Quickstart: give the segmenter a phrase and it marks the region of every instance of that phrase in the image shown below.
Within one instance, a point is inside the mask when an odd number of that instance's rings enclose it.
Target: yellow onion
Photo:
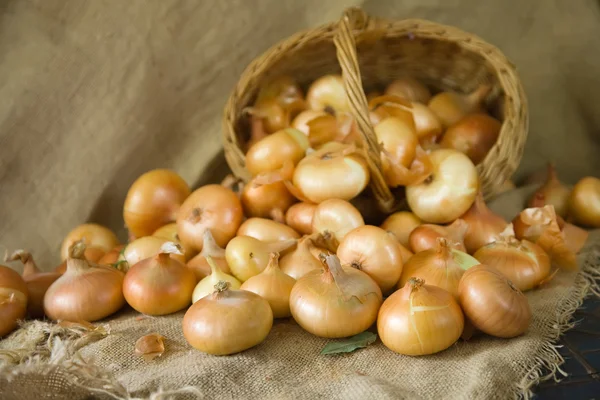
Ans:
[[[314,110],[308,109],[310,110],[305,110],[301,112],[296,116],[292,122],[291,127],[298,130],[302,132],[307,136],[309,136],[309,123],[316,118],[331,115],[326,112],[321,110]]]
[[[168,239],[151,236],[145,236],[147,237],[142,237],[131,242],[125,247],[119,257],[119,262],[126,261],[125,265],[121,264],[120,268],[125,270],[143,260],[157,255],[166,243],[170,243],[177,244],[174,242],[170,242]],[[183,254],[173,253],[169,256],[181,263],[185,263],[185,257]]]
[[[295,249],[282,257],[280,263],[280,267],[283,272],[296,280],[302,277],[313,270],[322,270],[322,264],[317,257],[319,253],[325,251],[317,247],[314,242],[316,235],[311,236],[304,236],[299,240]],[[317,252],[317,256],[313,254]]]
[[[332,141],[349,144],[360,142],[360,132],[353,116],[346,112],[341,112],[335,115],[327,113],[307,121],[308,137],[311,148],[315,149],[319,149],[325,144]]]
[[[222,270],[226,273],[230,273],[229,267],[225,259],[225,250],[217,245],[209,228],[204,233],[204,242],[202,251],[187,263],[187,267],[191,269],[196,276],[197,280],[200,280],[211,274],[211,268],[206,259],[210,256],[219,267]]]
[[[141,237],[150,235],[160,227],[176,220],[178,210],[181,205],[190,194],[190,189],[186,182],[175,172],[165,169],[156,169],[141,175],[132,185],[128,191],[123,210],[123,216],[126,226],[135,237]]]
[[[234,277],[223,271],[219,264],[211,256],[207,256],[206,261],[210,269],[210,273],[208,275],[198,282],[194,289],[192,296],[192,300],[194,303],[200,299],[210,294],[214,291],[214,286],[220,281],[224,281],[230,283],[230,288],[235,290],[240,289],[242,283]]]
[[[503,338],[511,338],[522,334],[528,329],[532,316],[527,297],[507,278],[498,271],[485,265],[481,264],[471,268],[465,272],[459,284],[459,300],[466,317],[470,320],[474,327],[490,335]]]
[[[193,304],[186,313],[183,320],[183,334],[188,343],[193,347],[208,354],[219,355],[226,355],[240,352],[257,345],[265,340],[273,324],[273,315],[268,302],[254,293],[241,290],[230,290],[228,282],[221,281],[215,286],[215,290],[212,294],[201,299]]]
[[[447,129],[441,141],[441,146],[445,148],[449,148],[457,150],[467,155],[472,161],[476,165],[482,162],[485,158],[490,150],[496,142],[502,125],[501,122],[486,114],[480,113],[468,115],[458,121]]]
[[[380,227],[385,230],[394,234],[399,242],[405,247],[409,247],[409,236],[414,229],[422,224],[422,222],[414,213],[407,211],[399,211],[387,217]]]
[[[278,260],[280,256],[276,253],[271,253],[268,265],[263,272],[250,278],[242,284],[241,289],[253,292],[267,300],[272,310],[274,318],[285,318],[291,316],[290,307],[290,293],[295,283],[295,279],[283,273],[279,267]]]
[[[431,93],[427,87],[416,79],[409,77],[406,77],[397,79],[388,85],[385,92],[388,95],[392,95],[400,97],[413,102],[427,103],[431,97]]]
[[[268,263],[270,253],[280,253],[296,244],[297,240],[292,239],[276,242],[266,242],[247,236],[237,236],[229,242],[226,248],[226,260],[232,273],[239,281],[244,282],[253,276],[257,275],[265,269]]]
[[[50,285],[60,277],[62,273],[54,272],[42,272],[35,263],[30,253],[24,250],[18,250],[4,257],[6,262],[20,260],[24,265],[24,269],[22,275],[24,281],[27,287],[28,298],[27,305],[27,315],[31,318],[40,318],[44,316],[43,301],[44,303],[44,296]]]
[[[385,346],[396,353],[413,356],[427,355],[437,353],[446,349],[456,342],[463,332],[464,324],[464,317],[460,307],[451,294],[439,287],[426,284],[421,278],[410,278],[405,286],[387,298],[380,309],[377,321],[377,328],[380,337]]]
[[[410,248],[414,253],[418,253],[436,247],[437,245],[438,238],[444,238],[448,240],[448,245],[460,251],[466,252],[464,241],[465,233],[469,226],[461,219],[458,219],[448,226],[443,226],[432,224],[423,224],[415,228],[411,233],[409,237]]]
[[[365,224],[361,214],[352,204],[347,201],[339,199],[331,199],[322,202],[317,207],[314,213],[312,224],[312,231],[316,233],[322,233],[329,232],[333,234],[338,241],[342,241],[347,233],[356,228]]]
[[[181,310],[187,307],[191,302],[192,293],[196,284],[196,278],[193,272],[180,262],[171,258],[170,254],[177,252],[182,253],[168,241],[157,255],[143,260],[132,266],[126,273],[123,284],[123,294],[128,304],[137,311],[149,315],[167,315]]]
[[[151,236],[153,236],[165,239],[180,245],[182,247],[185,258],[187,260],[191,259],[195,254],[196,252],[182,245],[177,232],[177,224],[174,222],[163,226],[154,231]]]
[[[272,218],[282,223],[285,213],[297,200],[286,187],[285,181],[292,178],[294,166],[291,162],[286,162],[281,169],[262,173],[252,178],[252,180],[245,185],[241,193],[240,199],[246,216],[251,217]]]
[[[545,205],[550,205],[554,206],[556,214],[564,218],[567,214],[569,198],[571,194],[571,189],[563,184],[558,178],[558,176],[553,164],[549,162],[547,169],[547,177],[545,183],[537,189],[535,193],[531,197],[528,202],[528,208],[541,207]]]
[[[266,242],[273,242],[300,238],[300,235],[295,230],[284,224],[271,220],[263,218],[250,218],[243,222],[237,232],[237,236],[248,236]]]
[[[500,216],[491,211],[486,205],[482,194],[479,193],[469,210],[460,217],[467,225],[467,229],[464,238],[464,243],[467,251],[472,254],[483,246],[494,241],[498,236],[506,228],[507,222]]]
[[[379,286],[382,292],[386,293],[393,289],[401,276],[403,266],[401,246],[394,235],[376,226],[365,225],[354,229],[347,234],[341,242],[337,250],[337,255],[343,265],[358,269],[364,272],[372,278]]]
[[[290,227],[301,234],[312,234],[312,226],[313,218],[317,205],[311,203],[301,202],[291,206],[286,212],[285,223]]]
[[[64,239],[61,246],[61,258],[64,262],[68,257],[70,247],[75,243],[81,240],[85,243],[86,247],[95,249],[93,258],[96,258],[94,262],[107,252],[119,244],[118,238],[116,236],[111,230],[101,225],[92,223],[88,223],[77,226]]]
[[[108,252],[104,254],[101,258],[96,261],[98,264],[107,265],[112,265],[117,263],[122,252],[126,245],[118,245]],[[84,252],[84,257],[89,261],[95,262],[94,260],[90,260]],[[66,261],[65,264],[65,271],[66,269]],[[61,273],[65,273],[62,270]],[[58,270],[54,272],[59,272]],[[86,251],[88,250],[86,247]]]
[[[586,226],[596,228],[600,228],[600,179],[593,177],[584,177],[574,186],[569,199],[568,213],[576,223]]]
[[[461,94],[454,92],[442,92],[432,97],[427,106],[437,115],[445,128],[447,128],[461,120],[465,116],[482,110],[482,104],[491,90],[491,86],[487,85],[481,85],[469,94]]]
[[[365,273],[356,269],[348,267],[342,267],[337,256],[331,255],[324,257],[324,271],[312,271],[300,278],[293,287],[290,297],[290,306],[293,317],[300,326],[307,331],[317,336],[329,338],[339,338],[355,335],[366,330],[375,322],[379,308],[382,302],[382,293],[377,284]]]
[[[458,288],[459,282],[464,272],[475,265],[481,264],[478,260],[468,254],[453,248],[449,245],[447,240],[443,238],[439,238],[437,242],[437,247],[417,253],[408,260],[404,266],[397,288],[403,287],[410,279],[415,277],[426,281],[430,285],[439,287],[447,291],[454,296],[458,297]]]
[[[315,110],[324,111],[322,110],[331,111],[334,113],[345,112],[349,112],[350,110],[343,80],[340,75],[327,75],[318,79],[311,84],[307,92],[306,100],[310,109]]]
[[[251,147],[246,154],[246,167],[253,176],[263,173],[280,169],[283,167],[285,162],[290,161],[295,165],[305,156],[305,152],[309,147],[309,141],[305,134],[293,128],[287,128],[278,131],[260,140]]]
[[[439,139],[443,132],[443,127],[441,122],[437,116],[424,104],[416,102],[411,102],[412,108],[411,110],[413,117],[417,136],[422,147],[427,149]]]
[[[330,142],[308,155],[298,163],[293,176],[293,186],[301,195],[300,200],[320,203],[328,199],[337,198],[347,200],[354,198],[365,189],[369,182],[370,176],[369,170],[363,157],[358,154],[356,148],[351,145],[335,142]]]
[[[44,312],[52,320],[81,321],[91,322],[105,318],[121,309],[125,303],[125,299],[122,290],[124,276],[122,272],[110,266],[92,264],[83,258],[85,247],[84,242],[79,242],[71,247],[70,256],[67,260],[67,271],[49,287],[44,297]]]
[[[409,167],[413,161],[416,155],[416,150],[418,143],[418,138],[416,134],[414,123],[411,119],[407,121],[394,117],[389,117],[384,119],[378,124],[374,128],[378,141],[383,149],[387,152],[394,158],[395,162],[405,167]]]
[[[496,269],[509,279],[519,290],[524,291],[532,289],[538,286],[549,277],[551,268],[550,259],[543,249],[539,246],[527,240],[520,240],[516,239],[511,224],[504,233],[498,236],[495,241],[484,246],[475,252],[474,257],[481,263]]]
[[[0,265],[0,337],[4,336],[16,329],[18,325],[18,321],[24,318],[27,312],[28,300],[28,290],[26,284],[21,276],[17,272],[6,266]]]
[[[421,220],[432,223],[448,223],[458,218],[470,208],[474,201],[479,188],[479,180],[477,170],[469,158],[456,150],[446,149],[432,151],[429,157],[433,165],[433,173],[422,183],[406,186],[406,198],[411,209]]]

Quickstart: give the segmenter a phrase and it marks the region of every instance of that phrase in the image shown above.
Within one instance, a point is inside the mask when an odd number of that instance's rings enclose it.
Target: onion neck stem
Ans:
[[[32,275],[41,273],[41,272],[35,263],[30,253],[24,250],[17,250],[10,255],[6,253],[4,260],[6,262],[19,260],[24,265],[24,269],[22,275],[23,277],[27,277]]]
[[[203,236],[203,246],[202,250],[200,254],[206,257],[210,256],[212,257],[223,258],[225,255],[225,250],[218,246],[210,229],[206,229]]]

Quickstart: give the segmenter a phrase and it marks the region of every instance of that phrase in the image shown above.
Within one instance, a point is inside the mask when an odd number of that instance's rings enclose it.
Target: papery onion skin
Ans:
[[[551,267],[550,258],[541,247],[529,241],[525,240],[519,241],[514,237],[510,239],[500,240],[481,247],[473,256],[482,263],[496,269],[509,279],[519,290],[524,291],[532,289],[540,285],[550,274]]]
[[[229,241],[234,237],[243,219],[243,212],[241,203],[237,195],[231,190],[216,184],[212,184],[201,187],[193,192],[186,200],[181,207],[177,218],[178,234],[181,242],[185,248],[189,248],[201,252],[204,239],[204,233],[206,229],[210,229],[215,240],[220,247],[225,247]]]
[[[191,302],[192,293],[196,284],[196,278],[193,272],[178,261],[171,259],[167,253],[161,253],[156,256],[141,261],[131,267],[126,274],[123,283],[123,293],[128,304],[137,311],[149,315],[167,315],[181,310],[187,307]]]
[[[314,213],[312,224],[312,230],[316,233],[320,233],[329,232],[333,234],[338,241],[342,241],[347,233],[356,228],[365,224],[361,214],[352,204],[347,201],[339,199],[331,199],[322,202],[317,207]]]
[[[518,336],[527,331],[532,317],[531,310],[526,296],[514,286],[512,282],[498,271],[482,264],[466,270],[459,284],[459,298],[461,306],[465,314],[476,328],[490,335],[503,338],[510,338]]]
[[[479,193],[476,198],[472,206],[459,218],[467,223],[467,229],[464,238],[464,243],[467,251],[472,254],[483,246],[494,241],[504,230],[508,222],[503,218],[489,209],[486,204],[481,193]]]
[[[422,221],[439,224],[451,222],[458,218],[470,208],[474,201],[479,189],[479,180],[476,168],[467,156],[455,150],[447,149],[442,149],[431,152],[430,159],[434,166],[434,172],[426,181],[419,184],[406,186],[406,198],[411,209]]]
[[[297,281],[292,290],[290,297],[290,306],[292,315],[298,324],[308,332],[320,337],[331,338],[340,338],[355,335],[366,330],[375,322],[379,308],[382,302],[382,295],[378,285],[365,273],[353,268],[339,266],[339,259],[337,262],[338,274],[343,277],[334,281],[334,276],[329,270],[309,272]],[[327,256],[328,264],[332,258],[338,258],[335,256]]]
[[[119,241],[115,234],[109,229],[101,225],[93,223],[88,223],[77,226],[64,239],[61,246],[61,258],[63,261],[67,259],[70,247],[79,240],[83,240],[87,247],[92,247],[100,249],[105,253],[109,251],[116,246],[119,245]],[[98,258],[102,256],[101,254]]]
[[[441,122],[437,116],[424,104],[413,102],[411,112],[412,112],[417,136],[422,147],[428,149],[431,144],[436,143],[443,132],[443,127]]]
[[[286,212],[285,223],[290,227],[301,234],[312,234],[312,226],[313,218],[317,205],[311,203],[301,202],[291,206]]]
[[[479,113],[466,116],[448,128],[445,133],[441,141],[442,147],[455,149],[467,155],[473,162],[476,165],[482,162],[496,142],[502,125],[501,122],[486,114]]]
[[[310,121],[323,116],[327,116],[328,114],[327,112],[318,110],[304,110],[298,114],[292,122],[292,128],[296,129],[302,132],[309,137],[309,128],[308,124]]]
[[[427,87],[417,80],[409,77],[406,77],[395,80],[390,83],[386,89],[385,94],[390,95],[394,95],[405,99],[414,102],[427,103],[431,97],[431,93]]]
[[[292,128],[286,128],[267,136],[256,143],[250,148],[246,154],[246,167],[251,174],[255,176],[261,173],[272,171],[282,168],[286,161],[291,161],[295,165],[305,156],[305,152],[309,147],[309,142],[307,137],[304,133]]]
[[[111,265],[115,264],[118,260],[121,253],[125,247],[125,245],[119,245],[114,248],[105,254],[99,259],[97,261],[98,264],[105,265]],[[87,259],[90,261],[94,261],[95,260],[91,260]],[[66,263],[65,265],[65,271],[66,269]]]
[[[232,273],[240,282],[244,282],[253,276],[257,275],[265,269],[269,260],[269,254],[273,252],[281,253],[297,243],[297,239],[291,239],[278,242],[273,242],[267,243],[248,236],[237,236],[229,242],[226,248],[226,260]]]
[[[578,182],[574,187],[570,195],[568,212],[569,216],[573,218],[575,222],[584,226],[596,228],[600,228],[600,179],[593,177],[585,177]]]
[[[374,128],[378,141],[385,150],[393,156],[395,161],[405,167],[409,167],[414,159],[416,154],[416,150],[418,143],[418,138],[415,131],[413,121],[410,121],[413,126],[398,118],[393,117],[389,117],[384,119],[378,124]]]
[[[264,242],[273,242],[294,239],[299,239],[300,235],[292,228],[286,225],[269,219],[261,218],[249,218],[241,224],[237,232],[237,236],[249,236]]]
[[[331,110],[336,113],[343,112],[349,112],[350,110],[347,97],[344,86],[343,80],[340,75],[326,75],[314,81],[310,86],[307,92],[306,100],[310,109],[323,111],[324,110]]]
[[[180,240],[177,232],[178,228],[176,223],[174,222],[163,226],[158,229],[152,233],[152,236],[167,239],[181,246],[185,256],[185,259],[188,260],[192,258],[196,253],[196,252],[191,249],[184,247]]]
[[[464,330],[464,317],[460,307],[451,294],[441,288],[425,284],[420,279],[412,278],[404,288],[396,292],[386,299],[379,312],[377,323],[378,334],[385,346],[396,353],[413,356],[433,354],[445,350],[458,340]]]
[[[227,355],[237,353],[255,346],[265,340],[273,324],[273,314],[268,302],[254,293],[246,291],[226,289],[220,292],[216,292],[199,300],[190,307],[183,318],[183,334],[189,344],[199,350],[212,355]]]
[[[0,337],[5,336],[18,327],[18,320],[24,319],[27,311],[28,301],[28,290],[26,284],[21,276],[17,272],[6,266],[0,265]]]
[[[387,217],[380,227],[385,230],[394,234],[399,242],[405,247],[410,247],[409,240],[409,236],[414,229],[422,224],[422,222],[414,213],[407,211],[399,211]]]
[[[343,265],[349,266],[361,270],[371,277],[379,286],[382,292],[386,293],[393,289],[400,278],[403,264],[400,245],[394,235],[378,227],[366,225],[354,229],[347,234],[341,242],[337,250],[337,255]]]
[[[185,180],[173,171],[165,169],[156,169],[141,175],[131,186],[126,197],[123,210],[123,216],[126,226],[134,236],[141,237],[150,235],[160,227],[176,220],[179,207],[190,194],[190,189]],[[92,242],[87,245],[94,245]]]

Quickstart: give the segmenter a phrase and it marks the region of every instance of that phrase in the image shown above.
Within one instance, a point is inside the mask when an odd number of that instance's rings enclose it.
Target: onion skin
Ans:
[[[413,102],[411,112],[412,112],[417,136],[422,147],[428,149],[432,144],[436,143],[443,132],[443,127],[441,122],[437,116],[424,104]]]
[[[332,110],[336,113],[343,112],[350,112],[350,108],[348,102],[347,95],[345,91],[343,80],[340,75],[327,75],[318,79],[311,84],[306,95],[306,100],[310,109],[318,111]]]
[[[403,264],[400,245],[393,234],[389,233],[378,227],[366,225],[357,228],[351,231],[344,237],[337,250],[337,255],[343,265],[351,266],[364,272],[372,278],[379,286],[382,292],[386,293],[393,289],[400,278]]]
[[[247,291],[226,289],[214,293],[199,300],[190,307],[183,318],[183,334],[190,345],[199,350],[212,355],[227,355],[237,353],[258,345],[265,340],[273,324],[273,315],[268,302],[254,293]]]
[[[268,184],[255,185],[252,181],[244,187],[241,196],[241,200],[245,214],[250,217],[270,218],[279,215],[276,213],[285,213],[297,200],[289,191],[283,181],[275,182]]]
[[[409,236],[414,229],[422,224],[422,221],[411,212],[405,211],[400,211],[391,215],[384,221],[380,227],[385,230],[394,234],[399,242],[405,247],[409,247]]]
[[[600,179],[593,177],[585,177],[578,182],[574,187],[569,200],[568,213],[576,223],[587,227],[600,228]]]
[[[312,233],[312,226],[313,218],[317,205],[310,203],[303,202],[292,205],[287,211],[285,218],[285,224],[301,234],[307,235]]]
[[[379,308],[382,302],[382,295],[378,285],[365,273],[353,268],[341,267],[336,256],[326,256],[328,268],[324,271],[312,271],[300,278],[293,287],[290,297],[290,307],[292,315],[298,324],[308,332],[320,337],[331,338],[340,338],[355,335],[366,330],[375,322]]]
[[[419,184],[406,186],[406,198],[411,209],[422,221],[439,224],[451,222],[458,218],[470,208],[476,198],[479,187],[479,180],[476,168],[467,156],[455,150],[445,149],[432,151],[429,157],[434,167],[434,172],[428,179]]]
[[[286,161],[291,161],[295,166],[305,156],[305,152],[309,147],[309,142],[307,137],[301,132],[292,128],[286,128],[267,136],[256,143],[251,147],[246,154],[246,167],[253,176],[263,173],[281,169]]]
[[[476,328],[490,335],[502,338],[511,338],[521,335],[528,329],[532,316],[529,304],[525,295],[515,287],[513,283],[498,271],[482,264],[466,270],[459,284],[459,297],[461,306],[465,314]]]
[[[185,180],[173,171],[165,169],[156,169],[141,175],[132,185],[128,191],[123,210],[123,217],[127,228],[136,238],[150,235],[160,227],[176,220],[179,207],[190,194],[190,189]]]
[[[173,222],[163,226],[158,229],[152,233],[152,236],[161,238],[166,239],[177,244],[181,246],[185,256],[185,259],[188,260],[192,258],[196,253],[196,252],[190,249],[186,248],[182,245],[177,232],[178,228],[176,223]]]
[[[411,250],[415,253],[418,253],[433,248],[437,247],[438,238],[444,238],[448,240],[448,245],[463,252],[467,251],[464,244],[465,233],[468,228],[467,224],[461,219],[458,219],[450,225],[446,226],[443,226],[431,224],[423,224],[415,228],[411,233],[409,237],[409,242]]]
[[[231,190],[216,184],[210,184],[202,187],[194,191],[181,206],[177,220],[179,238],[184,247],[197,251],[202,251],[205,230],[210,229],[215,240],[220,247],[225,247],[229,241],[233,238],[242,222],[243,216],[242,205],[237,195]]]
[[[431,93],[427,87],[417,80],[409,77],[398,79],[389,84],[385,92],[386,95],[392,95],[400,97],[412,102],[427,103],[431,97]]]
[[[494,241],[504,230],[508,222],[501,217],[490,210],[485,203],[483,196],[480,192],[476,198],[472,206],[460,218],[467,223],[467,229],[464,238],[464,243],[467,251],[472,254],[485,245]]]
[[[18,320],[24,319],[27,311],[28,301],[28,290],[26,284],[21,276],[17,272],[6,266],[0,265],[0,337],[5,336],[17,328],[18,324]]]
[[[547,180],[531,197],[528,202],[528,208],[537,207],[541,207],[545,205],[550,205],[554,206],[556,214],[564,218],[567,214],[569,205],[569,200],[571,193],[571,189],[561,183],[559,179],[553,164],[549,163],[548,165]]]
[[[118,238],[116,236],[111,230],[101,225],[92,223],[86,223],[78,226],[71,231],[65,238],[62,243],[61,250],[61,258],[63,261],[68,258],[69,250],[72,245],[78,241],[83,240],[88,248],[96,248],[101,249],[104,254],[119,244]],[[98,255],[98,259],[103,255]]]
[[[264,242],[274,242],[292,239],[299,239],[300,235],[292,228],[281,223],[271,220],[263,218],[249,218],[241,224],[237,232],[237,236],[249,236]]]
[[[308,123],[316,118],[329,115],[326,111],[310,110],[304,110],[298,114],[292,122],[292,128],[296,129],[302,132],[309,137],[309,127]]]
[[[350,203],[344,200],[338,199],[332,199],[321,202],[317,207],[314,213],[312,224],[312,232],[319,233],[329,232],[333,234],[337,240],[341,242],[347,233],[356,228],[364,225],[364,221],[360,212]]]
[[[446,130],[441,142],[442,147],[454,149],[466,154],[472,161],[476,165],[482,162],[496,142],[498,138],[502,124],[501,122],[486,114],[474,114],[466,116]]]
[[[412,278],[404,288],[396,292],[386,299],[379,312],[377,323],[378,333],[385,346],[396,353],[413,356],[433,354],[445,350],[458,340],[464,330],[464,317],[459,305],[448,292],[438,287],[424,284],[420,279]]]
[[[488,244],[479,249],[473,256],[482,263],[496,269],[509,279],[519,290],[524,291],[532,289],[538,286],[547,279],[550,274],[551,267],[550,258],[541,247],[527,240],[520,241],[513,237],[501,239],[493,243]]]

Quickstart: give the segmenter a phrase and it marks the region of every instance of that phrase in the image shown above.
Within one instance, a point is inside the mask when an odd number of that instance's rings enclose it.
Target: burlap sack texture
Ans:
[[[361,5],[370,13],[391,18],[418,17],[454,25],[479,35],[502,49],[519,68],[531,109],[531,132],[517,180],[549,160],[555,161],[564,180],[573,183],[582,175],[599,174],[598,141],[600,114],[597,109],[600,57],[593,50],[600,47],[600,14],[597,2],[528,1],[478,2],[473,0],[447,1],[275,1],[186,1],[6,0],[0,4],[0,251],[24,246],[33,251],[41,267],[50,268],[57,264],[60,240],[74,226],[85,221],[101,222],[117,230],[122,227],[121,208],[127,188],[136,177],[150,168],[167,167],[177,170],[193,186],[216,180],[227,171],[221,153],[220,114],[228,92],[247,63],[266,48],[295,31],[338,18],[345,6]],[[253,350],[230,358],[208,357],[187,348],[179,329],[181,315],[139,321],[125,311],[108,324],[112,333],[75,343],[50,324],[37,323],[0,342],[8,360],[23,359],[21,366],[6,366],[0,387],[3,398],[83,398],[146,397],[163,387],[162,398],[171,390],[180,390],[183,397],[325,398],[465,398],[508,397],[525,392],[540,377],[542,365],[556,372],[560,358],[550,345],[569,324],[569,317],[597,278],[598,252],[591,239],[581,259],[585,269],[581,276],[560,275],[548,288],[529,294],[536,318],[528,335],[510,342],[485,337],[432,357],[409,359],[386,351],[380,343],[352,355],[329,358],[317,355],[326,341],[308,336],[290,321],[277,323],[267,342]],[[166,355],[150,364],[133,357],[133,344],[138,336],[156,330],[168,337]],[[509,202],[514,209],[520,208],[519,201]]]

